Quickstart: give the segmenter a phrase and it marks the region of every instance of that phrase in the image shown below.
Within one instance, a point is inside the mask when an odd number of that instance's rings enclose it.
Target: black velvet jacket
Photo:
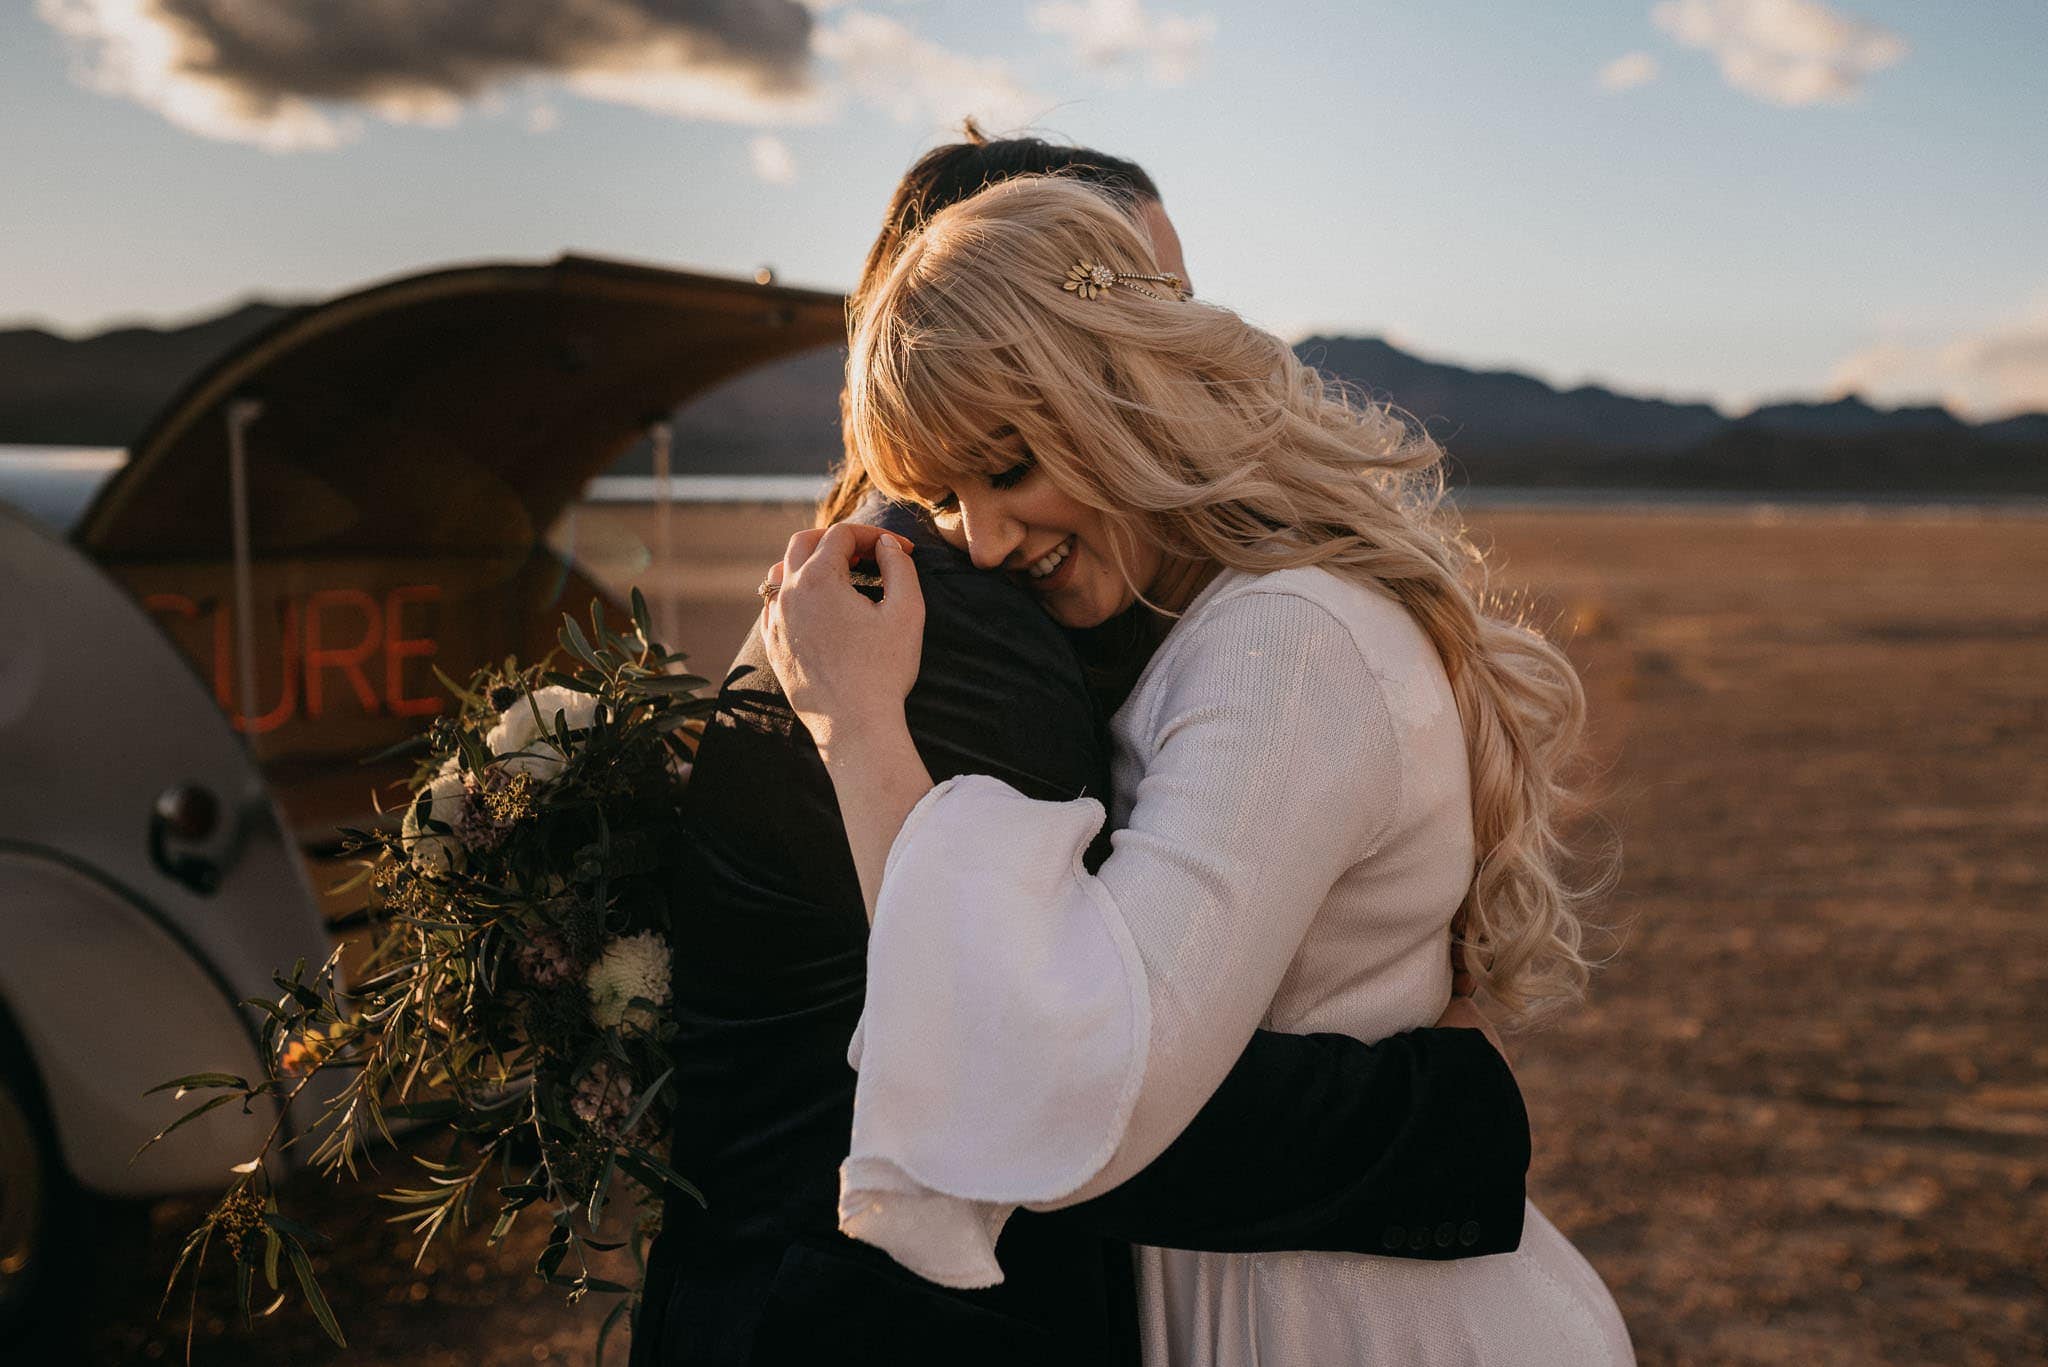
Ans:
[[[687,800],[692,833],[675,936],[678,1128],[673,1165],[705,1190],[708,1208],[673,1200],[653,1254],[633,1347],[634,1364],[1060,1363],[1062,1367],[1125,1367],[1139,1360],[1129,1242],[1221,1251],[1322,1249],[1418,1258],[1453,1258],[1509,1251],[1519,1242],[1530,1134],[1520,1095],[1506,1066],[1476,1030],[1420,1030],[1368,1045],[1341,1036],[1258,1033],[1210,1102],[1163,1156],[1115,1192],[1061,1212],[1015,1214],[998,1245],[1005,1283],[973,1293],[936,1287],[836,1231],[837,1166],[848,1151],[855,1078],[845,1053],[864,1000],[867,921],[830,778],[770,671],[757,629],[733,666],[699,753]],[[940,543],[911,510],[873,506],[866,517],[911,537],[928,613],[920,678],[906,705],[911,732],[933,776],[991,773],[1036,798],[1107,797],[1107,741],[1071,642],[1024,591]]]

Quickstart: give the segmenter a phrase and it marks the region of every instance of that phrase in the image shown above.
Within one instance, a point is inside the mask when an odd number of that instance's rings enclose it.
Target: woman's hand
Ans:
[[[784,559],[768,573],[764,633],[769,660],[788,700],[830,763],[832,750],[877,727],[903,727],[902,705],[918,674],[925,609],[907,540],[863,523],[838,523],[828,529],[799,531],[790,541]],[[871,558],[879,565],[883,598],[872,602],[850,582],[856,565]]]
[[[809,731],[832,779],[870,920],[874,914],[888,853],[907,816],[933,785],[909,733],[903,704],[916,678],[921,657],[924,606],[907,540],[870,526],[840,522],[827,530],[798,532],[765,584],[764,636],[770,662],[792,706]],[[871,556],[879,566],[884,596],[875,603],[851,585],[854,564]]]

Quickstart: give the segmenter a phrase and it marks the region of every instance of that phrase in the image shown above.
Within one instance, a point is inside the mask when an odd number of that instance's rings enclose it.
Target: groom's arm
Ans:
[[[1505,1063],[1477,1030],[1419,1030],[1369,1046],[1346,1036],[1258,1033],[1210,1101],[1166,1152],[1121,1188],[1051,1216],[1127,1242],[1222,1251],[1317,1249],[1443,1259],[1509,1251],[1519,1244],[1529,1146],[1528,1121],[1517,1086]],[[1016,587],[993,575],[962,571],[939,550],[918,554],[928,620],[919,682],[905,705],[912,734],[936,781],[957,773],[988,773],[1037,798],[1108,797],[1104,746],[1080,665],[1063,633]]]
[[[1132,1242],[1213,1251],[1337,1250],[1412,1258],[1449,1259],[1513,1251],[1520,1242],[1529,1151],[1529,1127],[1519,1090],[1505,1062],[1478,1030],[1424,1028],[1367,1045],[1346,1036],[1257,1032],[1218,1090],[1166,1152],[1121,1187],[1050,1217]]]

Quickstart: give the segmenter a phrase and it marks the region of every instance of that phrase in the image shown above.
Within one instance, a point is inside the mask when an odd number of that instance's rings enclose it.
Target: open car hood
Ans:
[[[548,264],[487,264],[441,270],[388,282],[294,313],[238,347],[184,387],[135,444],[127,465],[102,488],[73,535],[100,562],[224,557],[230,549],[227,409],[235,399],[257,399],[264,407],[248,434],[254,556],[481,554],[530,547],[583,485],[680,403],[741,370],[844,337],[842,296],[567,255]]]
[[[589,480],[686,399],[746,369],[844,337],[841,296],[570,256],[553,263],[481,265],[433,272],[385,283],[288,316],[212,365],[168,404],[74,530],[73,540],[146,609],[203,678],[309,847],[331,841],[335,824],[367,822],[376,787],[386,808],[403,801],[407,761],[362,766],[362,758],[416,733],[453,704],[435,671],[460,682],[476,667],[514,655],[531,664],[552,650],[564,610],[581,616],[603,592],[546,544],[547,529]],[[246,433],[253,600],[249,697],[242,697],[230,498],[228,409],[250,398],[263,406]]]

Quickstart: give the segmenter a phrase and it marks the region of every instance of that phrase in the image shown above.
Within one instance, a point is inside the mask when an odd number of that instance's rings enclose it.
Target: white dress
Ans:
[[[1467,758],[1458,715],[1439,657],[1410,615],[1387,596],[1320,569],[1255,576],[1225,571],[1189,606],[1114,719],[1115,852],[1093,877],[1080,859],[1105,814],[1096,802],[1039,803],[984,775],[947,780],[914,809],[889,856],[870,945],[868,996],[850,1056],[859,1071],[851,1152],[842,1170],[841,1228],[943,1285],[984,1286],[1000,1280],[993,1244],[1014,1208],[1070,1205],[1118,1185],[1164,1151],[1220,1083],[1257,1028],[1373,1039],[1434,1022],[1449,998],[1448,927],[1474,869]],[[1251,1367],[1255,1364],[1632,1364],[1634,1355],[1613,1299],[1587,1263],[1531,1205],[1517,1252],[1446,1263],[1336,1253],[1222,1254],[1139,1248],[1142,1330],[1147,1367]]]

